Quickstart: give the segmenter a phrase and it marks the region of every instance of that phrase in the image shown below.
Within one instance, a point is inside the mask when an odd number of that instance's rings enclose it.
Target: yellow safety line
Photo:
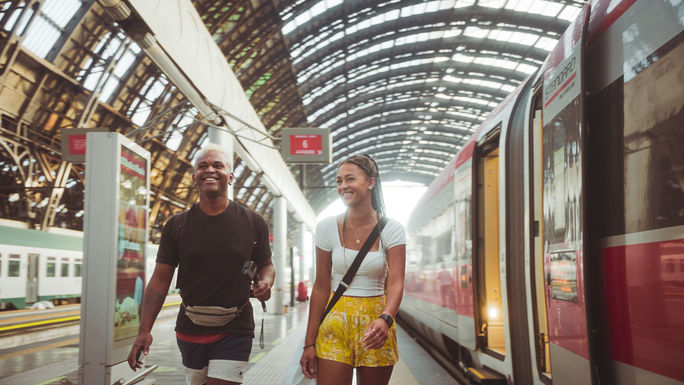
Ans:
[[[64,378],[66,378],[66,376],[60,376],[40,383],[35,385],[46,385],[51,384],[60,380]]]
[[[59,318],[33,322],[1,327],[0,328],[0,332],[4,331],[17,329],[54,323],[71,321],[80,319],[80,315],[75,316]],[[162,307],[177,305],[182,304],[179,300],[178,302],[173,302],[165,303]]]
[[[476,375],[481,379],[482,379],[486,378],[476,370],[474,368],[470,368],[470,371],[474,373]]]
[[[249,360],[249,363],[255,363],[257,362],[265,356],[267,354],[264,352],[258,352],[253,358]]]
[[[65,317],[64,318],[52,319],[44,321],[40,321],[22,324],[0,327],[0,331],[4,331],[28,327],[41,325],[53,323],[71,321],[80,319],[80,314],[79,316]]]

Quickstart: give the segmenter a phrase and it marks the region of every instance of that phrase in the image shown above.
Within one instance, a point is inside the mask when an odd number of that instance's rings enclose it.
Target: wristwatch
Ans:
[[[394,322],[393,317],[388,314],[383,313],[378,317],[382,319],[387,323],[388,328],[392,328],[391,327],[393,323]]]

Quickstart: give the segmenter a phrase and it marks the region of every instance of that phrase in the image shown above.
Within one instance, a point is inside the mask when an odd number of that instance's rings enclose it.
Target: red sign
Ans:
[[[76,134],[68,136],[69,146],[69,150],[70,154],[75,155],[85,155],[86,151],[86,134]]]
[[[323,147],[322,146],[322,135],[291,135],[289,140],[290,144],[290,155],[318,155],[322,154]]]

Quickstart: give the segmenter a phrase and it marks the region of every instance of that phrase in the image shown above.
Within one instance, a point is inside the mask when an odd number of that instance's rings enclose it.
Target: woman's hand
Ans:
[[[378,349],[382,347],[385,343],[388,337],[388,333],[389,329],[386,322],[382,319],[376,319],[369,325],[366,332],[363,340],[364,348],[367,349]]]
[[[300,362],[303,374],[308,378],[315,378],[317,373],[316,367],[316,363],[315,346],[312,345],[304,348]]]

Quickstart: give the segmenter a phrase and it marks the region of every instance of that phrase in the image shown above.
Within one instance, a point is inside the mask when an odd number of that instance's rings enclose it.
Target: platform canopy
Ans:
[[[562,32],[576,16],[585,1],[501,0],[370,1],[362,0],[192,0],[193,5],[239,81],[261,122],[276,143],[283,127],[329,127],[333,137],[333,164],[289,167],[315,212],[324,209],[335,197],[334,181],[335,163],[351,154],[367,153],[377,158],[384,178],[429,183],[450,160],[486,115],[518,84],[538,68]],[[208,125],[216,123],[211,116],[203,116],[143,51],[134,33],[146,31],[131,17],[112,17],[119,3],[130,6],[129,0],[19,0],[0,3],[0,171],[0,217],[28,222],[34,227],[82,228],[84,166],[61,160],[61,129],[103,127],[125,134],[152,153],[152,212],[155,227],[152,240],[168,217],[197,200],[197,193],[191,187],[192,160],[197,150],[207,139]],[[235,199],[271,219],[273,196],[243,160],[235,156]]]

